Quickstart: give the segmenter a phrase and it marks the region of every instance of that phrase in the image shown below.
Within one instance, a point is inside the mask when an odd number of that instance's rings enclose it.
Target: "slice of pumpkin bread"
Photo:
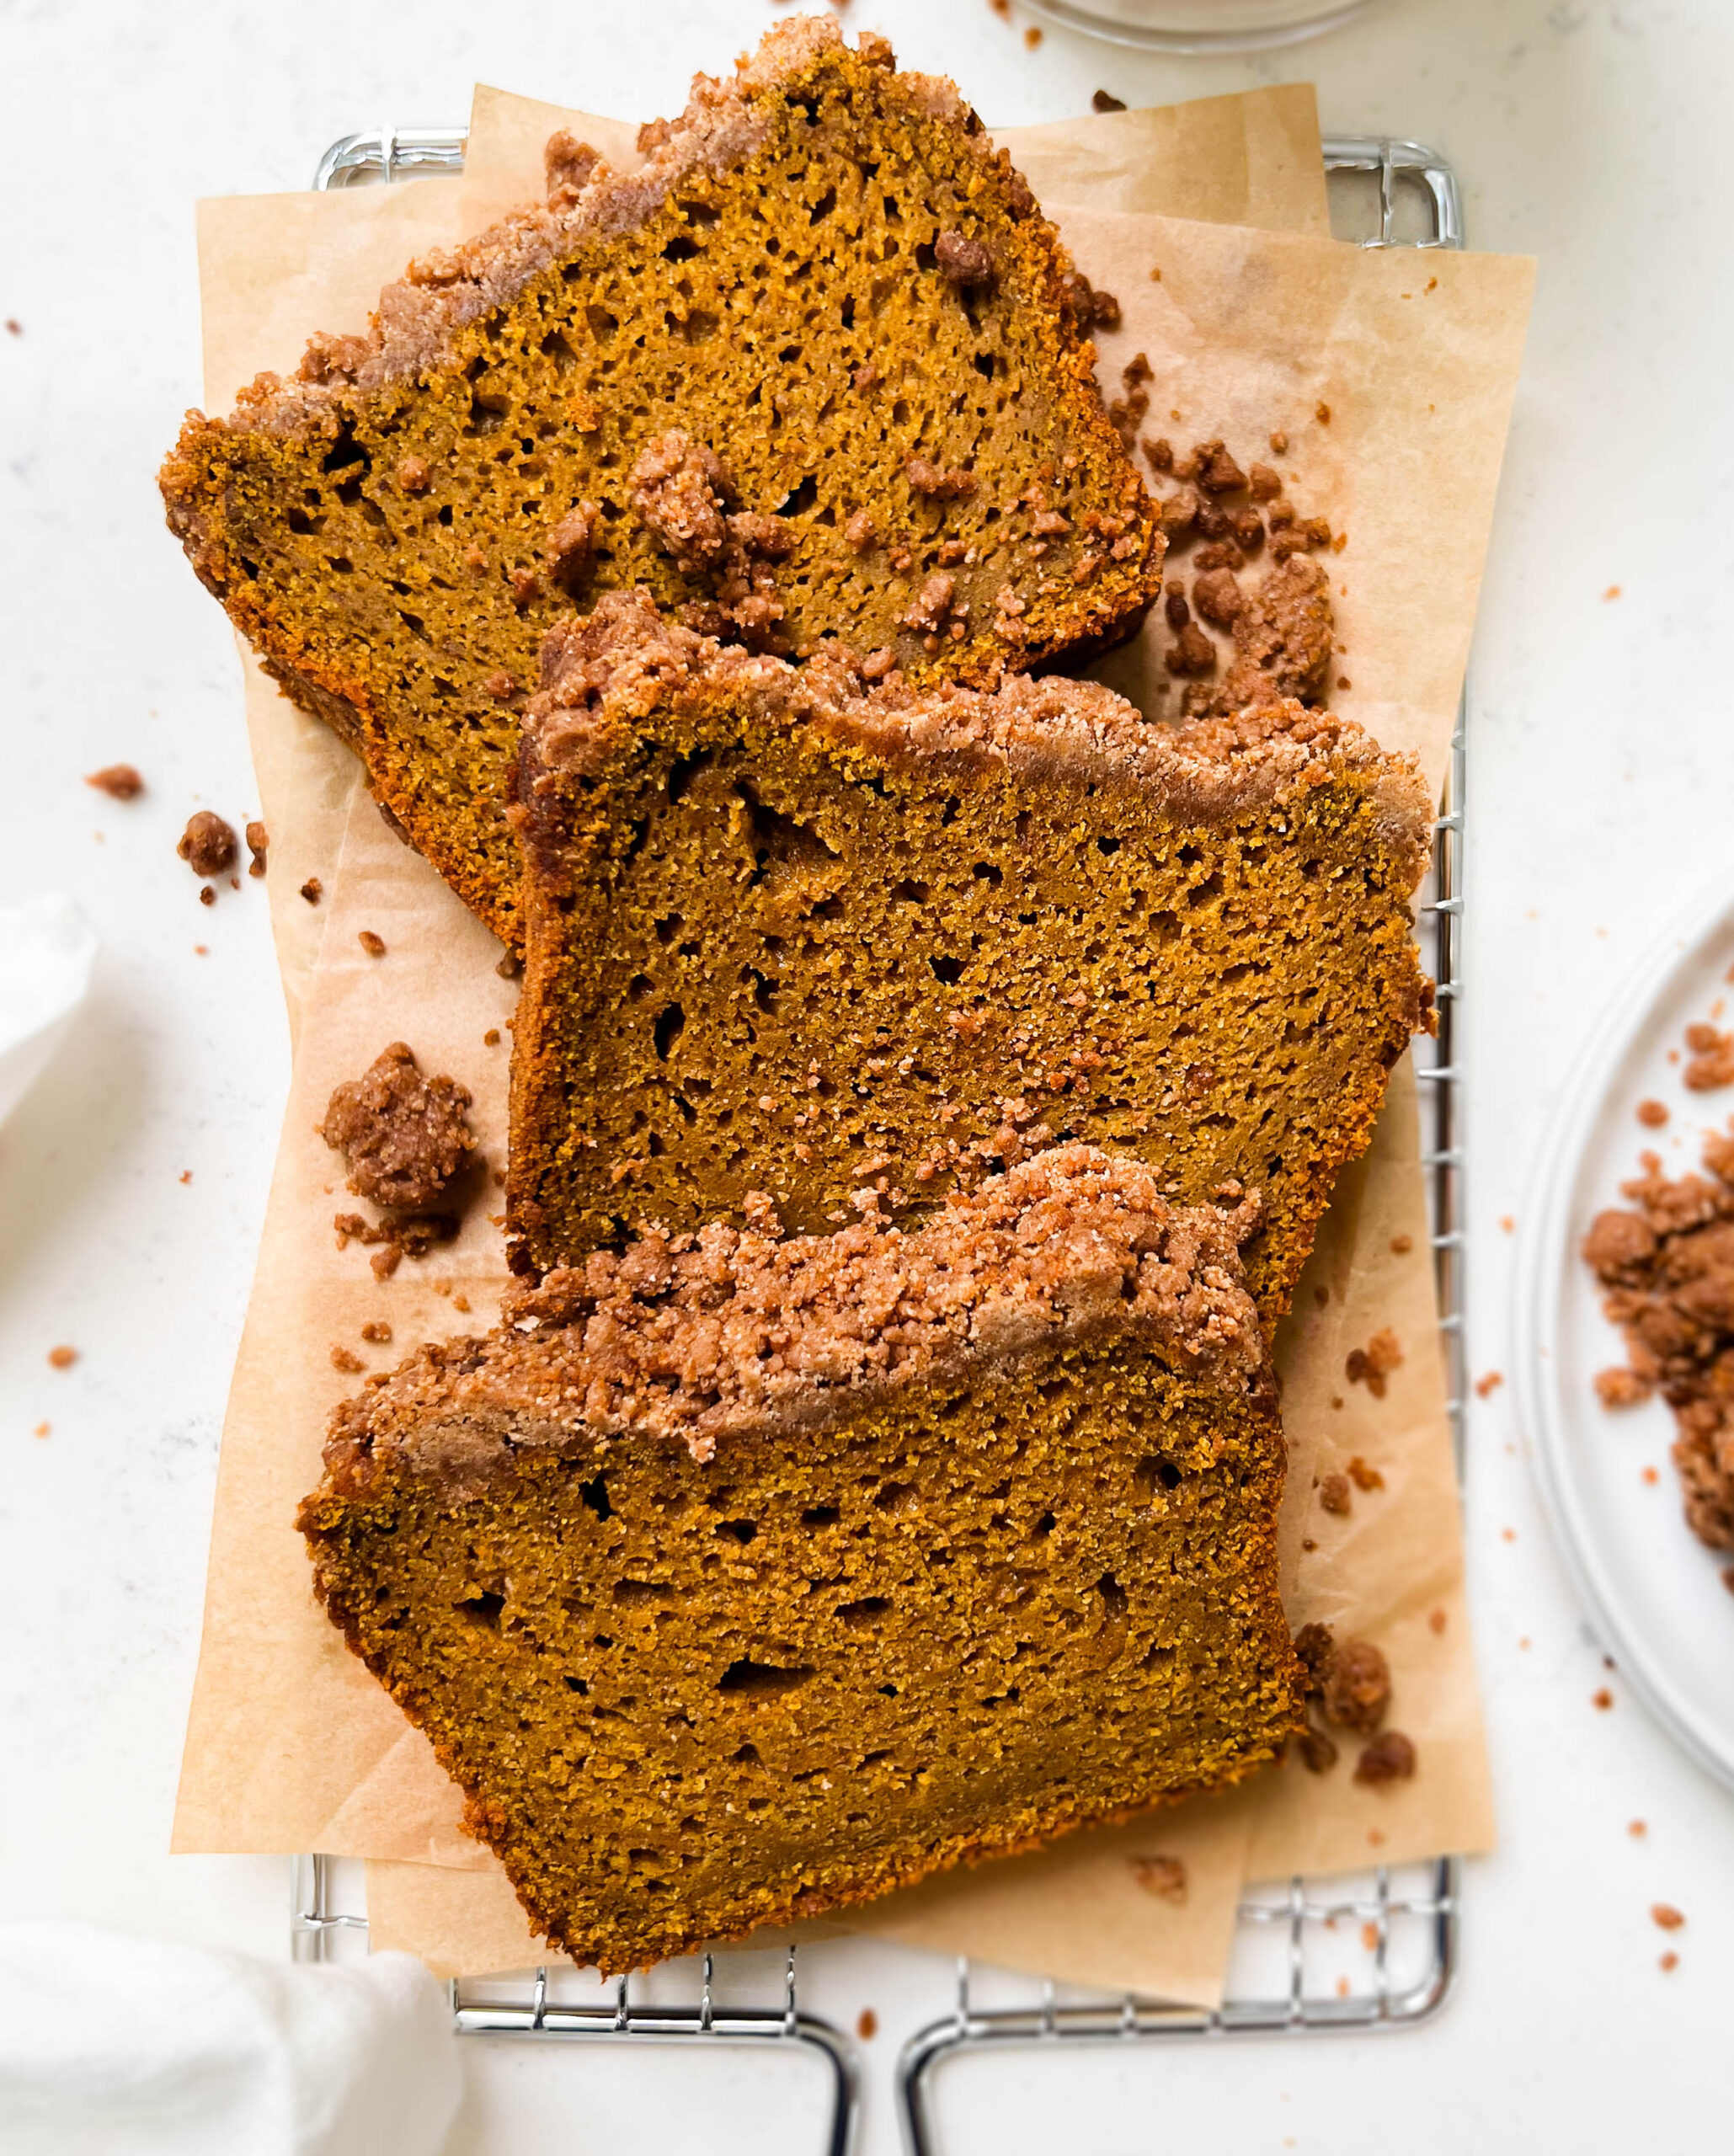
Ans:
[[[1278,1603],[1275,1531],[1285,1457],[1264,1341],[1235,1254],[1246,1215],[1170,1207],[1144,1167],[1080,1145],[1029,1161],[907,1235],[870,1219],[831,1236],[782,1241],[719,1226],[599,1255],[520,1295],[489,1337],[425,1348],[338,1412],[323,1483],[300,1513],[325,1609],[467,1792],[467,1822],[499,1856],[536,1929],[580,1961],[620,1971],[841,1903],[1244,1775],[1302,1725],[1302,1679]]]
[[[1076,1136],[1149,1161],[1170,1195],[1198,1203],[1235,1183],[1262,1198],[1266,1225],[1246,1252],[1250,1284],[1268,1320],[1283,1310],[1340,1168],[1367,1145],[1391,1065],[1431,1009],[1412,939],[1410,900],[1426,857],[1430,818],[1419,773],[1351,724],[1290,703],[1168,728],[1095,683],[1009,677],[995,694],[862,680],[830,659],[802,668],[723,648],[660,619],[642,598],[617,594],[550,638],[547,688],[529,708],[517,817],[526,837],[526,976],[515,1027],[508,1209],[514,1265],[536,1273],[655,1220],[677,1230],[730,1216],[762,1190],[792,1229],[834,1226],[866,1191],[900,1214],[1047,1144]]]
[[[759,648],[803,651],[835,636],[892,654],[907,673],[982,680],[1129,631],[1160,589],[1163,537],[1151,503],[1101,403],[1056,234],[949,82],[896,71],[888,45],[869,34],[851,50],[830,19],[783,23],[727,83],[699,77],[682,119],[650,131],[643,169],[619,174],[565,136],[550,145],[550,205],[526,211],[387,287],[367,336],[315,338],[293,379],[262,376],[226,420],[191,414],[161,478],[170,521],[196,569],[291,696],[333,725],[365,758],[372,788],[419,847],[492,926],[510,934],[518,872],[500,814],[541,639],[559,611],[611,586],[635,585]]]

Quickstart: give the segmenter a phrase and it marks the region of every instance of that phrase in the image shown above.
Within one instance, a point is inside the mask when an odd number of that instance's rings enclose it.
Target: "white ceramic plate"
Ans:
[[[1609,1411],[1593,1392],[1594,1374],[1625,1360],[1619,1331],[1602,1315],[1600,1288],[1578,1254],[1583,1235],[1598,1211],[1625,1203],[1619,1186],[1637,1174],[1640,1151],[1654,1150],[1671,1177],[1699,1167],[1703,1137],[1734,1113],[1734,1087],[1692,1094],[1667,1052],[1680,1049],[1686,1025],[1707,1019],[1720,998],[1724,1030],[1734,1022],[1734,897],[1725,889],[1696,909],[1635,974],[1590,1040],[1566,1089],[1537,1164],[1519,1232],[1515,1388],[1546,1506],[1566,1561],[1607,1650],[1650,1711],[1703,1768],[1734,1789],[1734,1596],[1721,1578],[1734,1554],[1708,1550],[1687,1529],[1669,1451],[1674,1433],[1673,1412],[1659,1397],[1639,1407]],[[1659,1131],[1641,1126],[1635,1110],[1646,1098],[1665,1102],[1671,1118]],[[1660,1469],[1657,1485],[1643,1481],[1645,1466]]]

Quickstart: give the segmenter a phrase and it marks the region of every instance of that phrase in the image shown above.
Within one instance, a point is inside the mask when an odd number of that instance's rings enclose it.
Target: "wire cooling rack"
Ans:
[[[1114,2045],[1155,2040],[1400,2031],[1422,2024],[1444,2004],[1456,1972],[1461,1918],[1459,1861],[1449,1857],[1320,1883],[1300,1878],[1249,1892],[1241,1906],[1224,2004],[1212,2011],[1131,1996],[1104,1997],[958,1964],[952,2004],[907,2039],[897,2059],[895,2103],[908,2156],[933,2156],[938,2147],[933,2077],[941,2063],[963,2050],[1062,2044]],[[776,1997],[757,2005],[719,1993],[717,1966],[763,1965],[766,1956],[742,1951],[695,1963],[696,1993],[673,2002],[646,1994],[676,1970],[604,1987],[580,1973],[550,1972],[451,1984],[454,2022],[460,2033],[533,2040],[771,2047],[820,2059],[828,2076],[824,2156],[849,2156],[861,2121],[861,2078],[856,2047],[833,2023],[802,2007],[794,1948],[783,1953]],[[1453,1432],[1461,1469],[1465,1369],[1459,1005],[1461,998],[1465,728],[1459,715],[1417,926],[1424,963],[1438,984],[1438,1034],[1416,1049],[1436,1280]],[[1340,135],[1323,141],[1336,235],[1368,248],[1458,248],[1464,242],[1455,174],[1440,156],[1411,141]],[[320,160],[314,186],[323,190],[462,170],[467,131],[460,127],[381,128],[343,137]],[[359,1868],[308,1854],[292,1860],[291,1950],[297,1960],[325,1959],[343,1935],[365,1936]]]

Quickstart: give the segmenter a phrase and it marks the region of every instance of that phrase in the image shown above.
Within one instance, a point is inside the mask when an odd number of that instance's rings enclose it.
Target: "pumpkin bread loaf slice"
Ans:
[[[526,838],[526,974],[515,1034],[508,1237],[516,1269],[535,1274],[654,1221],[680,1230],[741,1214],[749,1191],[766,1192],[788,1227],[822,1232],[872,1194],[899,1216],[1048,1144],[1077,1137],[1145,1159],[1170,1196],[1196,1204],[1236,1184],[1261,1196],[1266,1224],[1246,1253],[1251,1291],[1271,1322],[1286,1305],[1339,1169],[1368,1144],[1391,1065],[1431,1010],[1411,935],[1411,898],[1426,857],[1430,819],[1419,773],[1349,723],[1288,703],[1168,728],[1095,683],[1009,677],[994,694],[888,680],[872,686],[829,659],[801,667],[722,647],[662,620],[641,596],[616,594],[549,640],[547,688],[529,708],[517,818]]]
[[[984,680],[1129,632],[1160,588],[1163,539],[1154,509],[1101,404],[1056,234],[949,82],[896,71],[888,45],[869,34],[849,49],[831,20],[792,19],[727,82],[700,77],[681,119],[649,131],[643,170],[617,174],[565,136],[550,145],[551,200],[412,269],[384,294],[367,336],[315,338],[293,379],[262,376],[226,420],[191,414],[161,478],[170,521],[195,568],[291,696],[333,725],[364,757],[372,788],[414,843],[492,926],[511,934],[518,870],[500,815],[541,640],[558,612],[611,586],[645,584],[666,605],[760,648],[803,652],[837,636],[922,675]]]
[[[467,1793],[467,1822],[499,1855],[536,1929],[580,1961],[618,1972],[829,1908],[1245,1775],[1302,1725],[1302,1679],[1278,1603],[1275,1529],[1285,1458],[1265,1344],[1235,1255],[1243,1216],[1171,1207],[1139,1164],[1075,1146],[1028,1161],[907,1234],[869,1219],[829,1237],[783,1240],[721,1227],[646,1241],[524,1290],[493,1335],[424,1348],[338,1413],[323,1484],[300,1513],[325,1609]]]

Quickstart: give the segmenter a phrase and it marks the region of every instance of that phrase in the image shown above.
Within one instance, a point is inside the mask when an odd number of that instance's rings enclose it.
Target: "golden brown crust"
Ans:
[[[1368,776],[1379,801],[1380,836],[1413,889],[1426,867],[1433,816],[1417,759],[1385,752],[1358,724],[1286,697],[1171,727],[1149,723],[1129,702],[1103,685],[1059,676],[1007,676],[991,691],[956,684],[913,686],[899,672],[869,685],[847,654],[818,659],[802,668],[726,646],[664,618],[643,590],[606,594],[590,615],[558,625],[542,649],[542,688],[526,707],[524,736],[532,786],[537,768],[566,777],[595,774],[661,700],[691,694],[727,698],[779,727],[807,726],[843,747],[860,745],[880,758],[949,760],[963,766],[1001,762],[1033,782],[1063,776],[1073,782],[1140,788],[1175,817],[1229,823],[1315,785],[1334,771]]]
[[[382,1469],[403,1466],[471,1494],[517,1445],[554,1445],[577,1431],[683,1441],[701,1460],[723,1439],[828,1424],[876,1391],[961,1378],[984,1365],[1126,1332],[1208,1381],[1242,1392],[1258,1380],[1265,1353],[1256,1313],[1244,1286],[1237,1244],[1256,1224],[1256,1209],[1176,1208],[1141,1164],[1080,1145],[1051,1150],[956,1199],[921,1228],[908,1234],[868,1217],[833,1235],[788,1238],[714,1225],[680,1238],[653,1232],[618,1255],[602,1251],[515,1294],[488,1339],[428,1346],[339,1412],[327,1457],[337,1484],[356,1497]]]

